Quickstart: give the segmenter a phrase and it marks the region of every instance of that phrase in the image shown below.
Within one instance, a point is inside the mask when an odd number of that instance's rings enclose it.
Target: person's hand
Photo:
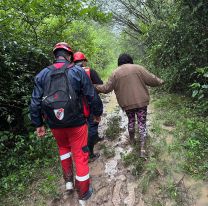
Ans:
[[[46,133],[45,127],[43,126],[36,128],[37,136],[40,137],[44,137]]]
[[[97,88],[98,84],[93,84],[94,87],[97,93],[99,93],[99,90]]]
[[[98,94],[101,93],[98,87],[99,86],[102,84],[93,84],[93,85],[95,89]]]
[[[163,85],[165,83],[164,80],[160,79],[160,84]]]
[[[93,116],[93,120],[94,122],[99,123],[101,121],[101,117],[99,116]]]

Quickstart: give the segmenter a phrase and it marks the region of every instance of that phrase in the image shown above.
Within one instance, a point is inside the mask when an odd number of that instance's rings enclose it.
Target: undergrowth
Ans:
[[[61,172],[59,170],[58,152],[56,146],[55,142],[50,133],[49,133],[43,138],[39,138],[33,133],[27,136],[16,135],[15,137],[17,140],[13,147],[9,148],[4,142],[8,143],[10,138],[11,133],[5,132],[1,132],[1,140],[0,149],[1,162],[0,167],[1,171],[0,184],[0,193],[1,205],[20,205],[20,202],[26,199],[31,193],[35,193],[46,197],[51,195],[54,196],[57,192],[56,187],[57,187],[56,183],[60,177]]]
[[[182,96],[171,94],[158,94],[155,98],[156,100],[154,104],[162,120],[164,125],[170,124],[175,127],[174,131],[172,132],[174,137],[174,144],[169,148],[182,161],[182,166],[185,171],[191,175],[202,178],[207,179],[208,177],[208,158],[207,160],[208,152],[208,117],[204,115],[204,116],[201,115],[199,110],[195,107],[192,101]]]
[[[105,134],[108,139],[113,141],[114,140],[119,137],[121,130],[119,125],[120,121],[120,117],[115,115],[116,116],[112,116],[109,120],[107,124],[107,128],[105,132]]]
[[[111,147],[104,145],[106,144],[102,144],[100,145],[100,149],[101,149],[103,154],[107,159],[110,158],[114,157],[115,155],[115,150],[113,148],[109,148]]]

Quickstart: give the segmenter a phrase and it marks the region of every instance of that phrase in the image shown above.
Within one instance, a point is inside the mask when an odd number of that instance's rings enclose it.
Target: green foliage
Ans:
[[[36,175],[35,175],[37,168],[42,167],[48,166],[52,160],[53,163],[57,157],[56,152],[55,143],[51,135],[46,135],[48,136],[42,139],[37,139],[36,135],[31,133],[30,135],[26,136],[13,134],[7,131],[2,131],[4,132],[0,132],[1,137],[0,144],[0,164],[1,174],[0,178],[1,184],[1,195],[5,195],[9,192],[24,192],[28,185],[32,183],[35,179]]]
[[[175,138],[174,144],[173,144],[171,149],[172,151],[180,153],[180,158],[183,162],[183,168],[190,174],[206,178],[208,166],[207,158],[208,154],[207,146],[208,138],[208,121],[207,117],[201,116],[199,114],[201,111],[197,108],[192,108],[192,102],[186,98],[182,96],[172,95],[166,95],[161,98],[161,95],[156,97],[159,97],[155,103],[155,106],[162,111],[159,118],[164,120],[165,123],[168,119],[172,118],[172,120],[175,124],[176,129],[172,132]]]
[[[32,0],[28,1],[24,0],[17,1],[11,0],[2,0],[0,3],[0,25],[1,29],[0,34],[0,101],[0,166],[1,171],[0,180],[0,186],[1,196],[10,199],[11,194],[18,199],[34,182],[43,177],[45,180],[40,185],[38,193],[46,195],[46,193],[56,193],[54,184],[55,178],[52,174],[42,174],[42,170],[47,171],[54,163],[57,151],[54,152],[55,143],[50,135],[43,139],[38,139],[34,133],[31,133],[34,129],[31,125],[28,115],[28,107],[33,87],[33,77],[42,69],[53,62],[52,49],[56,42],[67,41],[72,47],[74,51],[80,50],[86,53],[91,66],[98,70],[105,69],[111,61],[107,54],[115,53],[116,47],[110,48],[110,40],[116,41],[112,33],[108,32],[108,27],[104,26],[111,20],[111,14],[102,12],[94,3],[94,1],[81,1],[77,0],[73,1],[64,0],[60,1],[56,0],[54,1]],[[6,203],[4,205],[21,205],[15,201]]]
[[[161,10],[161,15],[168,18],[163,18],[162,22],[157,20],[155,24],[151,26],[148,32],[147,43],[151,45],[147,51],[148,59],[152,65],[153,71],[162,76],[166,81],[167,88],[173,91],[182,91],[188,93],[192,91],[192,96],[199,99],[199,100],[207,97],[207,79],[206,77],[208,60],[207,57],[207,48],[208,44],[207,37],[208,39],[207,33],[204,28],[207,26],[207,17],[205,9],[206,5],[205,1],[202,1],[194,6],[189,2],[185,1],[171,2],[164,3],[164,7],[168,14],[164,14]],[[197,9],[200,4],[201,10]]]
[[[83,21],[74,21],[71,25],[64,30],[62,34],[64,39],[66,39],[67,42],[71,42],[75,51],[79,51],[83,52],[86,56],[88,60],[88,65],[100,72],[109,70],[108,67],[112,65],[112,64],[118,56],[119,48],[118,42],[112,32],[108,31],[110,29],[106,26],[102,26],[96,23]],[[112,47],[112,44],[114,44],[114,47]],[[116,68],[116,65],[114,65],[114,68]]]
[[[137,150],[133,150],[133,151],[127,154],[125,154],[122,156],[122,160],[123,160],[125,166],[129,166],[131,165],[133,166],[132,173],[132,174],[136,176],[140,176],[143,172],[145,169],[145,163],[144,159],[140,158],[139,159],[139,154]]]
[[[124,30],[124,49],[131,54],[139,63],[142,57],[143,64],[155,74],[162,77],[165,81],[164,88],[169,91],[179,92],[193,97],[200,104],[202,109],[207,113],[208,107],[206,101],[208,96],[207,83],[208,85],[207,73],[208,57],[207,53],[208,43],[208,36],[207,29],[208,25],[207,6],[207,1],[203,0],[196,1],[178,0],[165,1],[161,0],[148,0],[143,3],[140,1],[131,1],[131,2],[117,0],[125,6],[130,16],[126,16],[127,20],[121,19],[122,20],[117,22],[125,25]],[[138,8],[136,11],[132,10],[132,6]],[[136,57],[134,52],[134,51],[136,51]]]
[[[19,43],[15,41],[11,42],[4,40],[0,38],[0,55],[1,73],[0,82],[1,80],[0,88],[1,92],[0,97],[0,115],[1,123],[0,130],[9,130],[15,133],[19,133],[27,131],[27,128],[24,127],[24,121],[23,121],[25,114],[24,109],[28,104],[28,100],[30,97],[32,89],[32,79],[35,73],[40,67],[45,66],[49,63],[48,58],[37,49],[33,49],[29,47],[25,47]],[[16,54],[18,50],[18,55]]]
[[[190,85],[190,86],[192,90],[192,97],[197,99],[200,100],[203,98],[208,96],[208,67],[205,67],[201,68],[197,68],[195,72],[193,73],[197,78],[197,79],[201,81],[198,81]]]
[[[107,158],[111,158],[115,156],[115,150],[114,149],[110,147],[105,145],[106,144],[102,144],[101,146],[100,144],[100,148],[102,151],[103,155]]]
[[[195,119],[190,118],[188,119],[183,121],[183,122],[186,127],[184,130],[184,134],[189,134],[189,137],[182,135],[182,137],[185,141],[184,140],[183,147],[184,147],[186,151],[185,156],[186,160],[185,169],[191,173],[199,175],[202,174],[206,174],[206,173],[208,169],[208,163],[207,158],[208,152],[207,148],[208,144],[208,128],[206,122],[202,121],[202,120],[197,118]]]
[[[110,15],[102,12],[90,1],[86,1],[82,2],[78,1],[40,1],[35,0],[27,1],[16,1],[11,0],[7,1],[1,1],[0,6],[0,23],[1,27],[0,44],[0,62],[1,66],[0,70],[1,74],[0,81],[1,81],[0,88],[1,92],[0,97],[0,117],[1,123],[0,130],[9,130],[16,133],[28,132],[24,124],[23,120],[25,114],[23,110],[28,105],[32,90],[33,84],[33,77],[43,68],[48,65],[53,61],[52,56],[52,48],[55,43],[62,41],[68,41],[72,48],[83,50],[91,59],[95,58],[95,63],[99,57],[99,53],[103,51],[106,46],[107,42],[112,36],[112,34],[107,35],[107,29],[101,29],[94,31],[96,24],[104,23],[110,20]],[[106,67],[109,62],[106,53],[106,48],[104,53],[105,57],[100,62],[103,67]],[[102,39],[102,43],[97,43]],[[88,30],[89,23],[91,25]],[[83,19],[87,22],[86,24]]]
[[[101,75],[102,80],[107,81],[107,80],[112,73],[115,69],[116,67],[117,69],[117,61],[116,63],[117,57],[115,57],[108,66],[107,69],[102,69],[98,70],[100,77]]]
[[[107,128],[105,132],[106,137],[111,140],[114,140],[119,137],[120,131],[120,127],[119,125],[120,121],[120,117],[118,116],[114,116],[110,118],[107,124],[108,127]]]

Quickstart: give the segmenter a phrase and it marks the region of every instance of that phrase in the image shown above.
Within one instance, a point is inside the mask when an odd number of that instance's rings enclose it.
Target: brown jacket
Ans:
[[[136,108],[140,108],[148,105],[150,99],[148,90],[147,86],[155,87],[160,85],[163,84],[163,80],[160,79],[148,71],[143,67],[139,65],[133,64],[126,64],[119,66],[112,74],[107,83],[103,85],[96,85],[96,89],[100,92],[104,93],[108,93],[114,90],[118,103],[122,109],[127,110]]]

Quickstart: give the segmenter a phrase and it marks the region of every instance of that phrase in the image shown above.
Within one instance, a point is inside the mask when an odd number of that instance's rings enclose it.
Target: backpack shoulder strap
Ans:
[[[53,65],[51,65],[47,67],[49,70],[53,70],[57,68]]]
[[[51,76],[52,76],[65,73],[68,68],[69,64],[67,63],[64,64],[64,65],[57,69],[54,65],[50,66],[49,69],[51,69]]]
[[[83,67],[83,68],[90,79],[91,79],[90,70],[90,68],[88,67]]]
[[[72,63],[68,64],[67,68],[70,68],[74,66],[74,65],[73,61]]]

